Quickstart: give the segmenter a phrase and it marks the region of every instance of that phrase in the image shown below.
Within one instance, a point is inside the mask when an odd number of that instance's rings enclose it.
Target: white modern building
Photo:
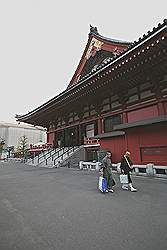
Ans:
[[[46,143],[46,131],[44,128],[40,127],[34,127],[33,125],[29,125],[24,123],[17,124],[12,123],[0,122],[0,139],[5,141],[5,147],[9,147],[14,146],[14,148],[18,146],[20,137],[25,136],[26,136],[28,140],[28,144],[35,144],[40,142],[42,143]]]

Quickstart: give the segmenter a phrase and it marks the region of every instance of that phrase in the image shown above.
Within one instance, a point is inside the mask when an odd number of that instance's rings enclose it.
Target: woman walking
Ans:
[[[128,184],[130,188],[130,191],[133,192],[137,191],[137,189],[135,189],[132,185],[131,173],[133,170],[133,164],[130,158],[130,152],[128,151],[126,151],[121,160],[121,166],[120,164],[121,172],[121,173],[127,175],[128,177]],[[128,188],[124,183],[122,186],[122,189],[127,190],[128,190]]]

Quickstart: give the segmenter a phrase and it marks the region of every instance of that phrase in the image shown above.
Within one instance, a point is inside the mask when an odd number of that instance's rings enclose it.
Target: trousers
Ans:
[[[132,179],[131,178],[130,173],[126,174],[128,175],[128,183],[132,183]]]
[[[107,189],[112,189],[112,174],[111,174],[107,172],[105,172],[104,176],[106,179],[107,185]]]

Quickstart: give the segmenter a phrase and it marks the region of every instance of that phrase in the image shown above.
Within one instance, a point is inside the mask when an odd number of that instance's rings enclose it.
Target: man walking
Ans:
[[[102,163],[102,168],[101,168],[103,173],[103,177],[106,178],[107,185],[107,189],[106,192],[112,192],[112,193],[114,192],[112,188],[113,179],[112,176],[112,172],[111,168],[112,168],[111,156],[111,152],[109,151],[107,151],[107,153],[105,157],[103,158]]]

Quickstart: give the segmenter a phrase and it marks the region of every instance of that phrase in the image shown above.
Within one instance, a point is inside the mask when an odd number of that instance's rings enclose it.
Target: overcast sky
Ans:
[[[106,37],[131,41],[137,40],[138,38],[158,24],[163,22],[167,15],[167,0],[161,0],[157,1],[149,0],[142,0],[138,1],[132,0],[119,1],[107,0],[103,1],[93,0],[63,0],[59,1],[53,0],[0,0],[0,100],[0,121],[11,122],[15,122],[15,114],[25,114],[41,105],[61,92],[66,88],[73,75],[81,57],[88,39],[89,25],[96,26],[100,34]]]

